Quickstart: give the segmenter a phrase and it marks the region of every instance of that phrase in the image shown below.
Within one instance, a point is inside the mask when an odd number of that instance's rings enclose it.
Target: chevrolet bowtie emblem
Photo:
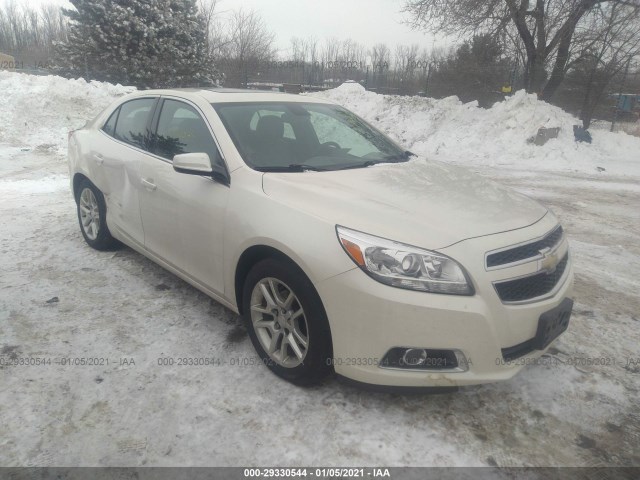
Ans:
[[[539,251],[543,258],[539,262],[539,270],[544,272],[548,274],[555,272],[559,260],[558,256],[556,252],[551,252],[549,248],[546,248]]]

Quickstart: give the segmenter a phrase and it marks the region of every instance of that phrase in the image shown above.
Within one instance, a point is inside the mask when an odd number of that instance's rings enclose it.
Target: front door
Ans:
[[[215,181],[209,176],[182,174],[173,170],[172,161],[174,155],[185,153],[207,153],[212,162],[223,162],[208,126],[199,110],[191,104],[178,100],[164,99],[151,145],[154,156],[147,156],[142,163],[140,208],[144,230],[145,248],[168,263],[215,292],[223,294],[223,247],[224,217],[229,194],[229,187]]]

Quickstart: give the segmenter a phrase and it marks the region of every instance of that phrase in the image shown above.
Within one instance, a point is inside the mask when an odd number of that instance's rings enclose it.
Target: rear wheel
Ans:
[[[307,385],[316,383],[332,371],[331,364],[331,339],[328,321],[319,297],[309,279],[297,268],[286,262],[273,259],[267,259],[256,264],[248,274],[243,291],[243,316],[253,345],[265,364],[277,375],[297,385]]]
[[[111,235],[106,223],[106,204],[102,192],[89,181],[86,179],[80,182],[77,192],[77,213],[81,231],[86,242],[93,248],[97,250],[112,250],[120,244]]]

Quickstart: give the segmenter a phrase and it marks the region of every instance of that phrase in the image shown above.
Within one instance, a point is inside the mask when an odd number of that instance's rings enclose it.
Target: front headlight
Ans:
[[[452,259],[442,254],[407,245],[337,226],[336,229],[339,240],[345,251],[360,268],[377,281],[395,287],[435,293],[463,295],[474,295],[474,290],[470,281],[462,266]]]

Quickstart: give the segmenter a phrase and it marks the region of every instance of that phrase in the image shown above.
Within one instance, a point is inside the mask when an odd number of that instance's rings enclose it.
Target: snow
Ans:
[[[637,274],[640,270],[640,256],[621,245],[603,246],[574,239],[572,243],[573,258],[582,266],[581,273],[597,283],[603,289],[615,292],[619,291],[640,292],[640,278]]]
[[[479,108],[476,102],[462,103],[456,96],[438,100],[430,98],[382,95],[367,91],[358,83],[346,83],[335,89],[309,94],[334,101],[352,110],[417,154],[469,166],[496,166],[540,170],[593,173],[602,166],[607,174],[640,176],[640,138],[623,133],[612,133],[600,130],[592,130],[593,144],[574,142],[573,125],[580,124],[579,120],[559,108],[538,100],[535,95],[520,91],[489,109]],[[560,127],[559,138],[550,140],[542,147],[527,142],[542,127],[549,128]]]
[[[83,79],[69,80],[56,76],[37,76],[4,71],[0,71],[0,91],[5,99],[11,99],[3,105],[3,110],[0,116],[0,141],[42,149],[49,150],[66,155],[67,135],[70,130],[81,128],[88,121],[92,119],[118,97],[135,90],[135,88],[94,81],[87,82]]]
[[[640,194],[637,164],[638,140],[627,135],[595,132],[593,145],[577,145],[564,134],[540,148],[525,143],[539,126],[560,126],[569,132],[574,118],[521,93],[487,111],[454,99],[398,98],[372,94],[353,84],[320,94],[348,106],[413,150],[465,166],[544,202],[559,216],[571,240],[576,272],[575,308],[569,330],[554,344],[549,354],[508,382],[465,388],[456,394],[407,396],[369,393],[331,381],[311,389],[300,389],[276,378],[257,362],[251,344],[237,316],[142,256],[126,248],[115,252],[95,252],[86,246],[79,231],[64,158],[67,130],[80,126],[129,88],[79,80],[0,73],[0,91],[6,94],[0,122],[0,351],[1,359],[103,357],[110,363],[98,366],[0,366],[0,465],[44,466],[321,465],[412,465],[591,466],[639,464],[640,417],[637,410],[640,370],[631,361],[639,362]],[[218,358],[216,366],[159,366],[158,357]]]

